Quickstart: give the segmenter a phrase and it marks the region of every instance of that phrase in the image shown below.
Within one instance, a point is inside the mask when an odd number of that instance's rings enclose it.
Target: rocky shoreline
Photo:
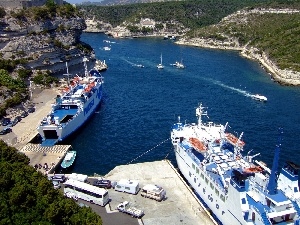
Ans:
[[[239,51],[240,55],[251,60],[258,61],[263,68],[270,74],[272,80],[277,82],[282,85],[291,86],[296,86],[300,85],[300,72],[289,70],[285,70],[279,69],[276,65],[264,52],[261,55],[259,49],[251,47],[249,48],[246,46],[239,46],[236,41],[225,43],[221,42],[217,42],[213,40],[209,40],[201,38],[197,38],[187,39],[183,38],[175,42],[176,44],[183,45],[194,46],[204,48]]]

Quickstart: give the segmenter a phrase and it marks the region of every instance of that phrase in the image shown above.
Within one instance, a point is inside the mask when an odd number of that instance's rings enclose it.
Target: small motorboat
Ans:
[[[76,156],[76,151],[69,151],[65,156],[61,164],[61,167],[64,169],[68,168],[68,167],[72,166],[73,162],[74,163]]]
[[[104,49],[102,50],[109,51],[111,50],[111,48],[106,46],[102,48]]]
[[[257,94],[253,95],[251,95],[252,98],[256,100],[266,102],[267,100],[268,99],[264,96]]]

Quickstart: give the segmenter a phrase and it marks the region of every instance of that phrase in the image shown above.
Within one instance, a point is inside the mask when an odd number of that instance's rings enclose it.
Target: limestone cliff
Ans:
[[[91,48],[87,44],[80,42],[80,35],[82,34],[82,30],[86,29],[85,20],[78,17],[68,18],[57,17],[41,21],[33,21],[27,18],[21,21],[8,15],[2,21],[2,30],[0,38],[0,51],[2,54],[4,59],[11,59],[26,58],[29,62],[24,66],[33,70],[48,70],[55,74],[64,69],[67,61],[70,67],[82,62],[83,55],[87,56],[94,59]]]

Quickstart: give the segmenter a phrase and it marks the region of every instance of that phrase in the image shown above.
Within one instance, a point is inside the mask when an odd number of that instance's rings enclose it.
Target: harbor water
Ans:
[[[70,143],[77,152],[77,156],[72,172],[88,174],[106,174],[116,166],[131,163],[146,162],[160,160],[167,158],[171,160],[172,164],[176,167],[176,162],[170,139],[170,127],[179,119],[188,123],[197,122],[195,111],[196,106],[200,103],[207,107],[208,116],[207,120],[224,124],[228,122],[230,131],[238,136],[243,132],[242,140],[246,143],[243,155],[251,151],[250,155],[261,154],[253,159],[266,162],[271,167],[275,147],[278,142],[278,127],[284,130],[280,158],[280,167],[286,159],[300,164],[300,151],[297,143],[300,130],[300,88],[282,86],[272,80],[269,74],[261,68],[258,63],[239,56],[238,52],[232,51],[213,50],[187,46],[176,45],[173,41],[160,38],[113,39],[103,34],[95,33],[85,33],[81,35],[81,40],[92,46],[98,59],[105,60],[109,69],[101,74],[105,77],[103,101],[93,117],[88,122],[72,139]],[[260,102],[252,99],[249,95],[258,93],[267,97],[268,102]],[[182,61],[186,68],[179,69],[171,65],[177,61]],[[158,70],[156,66],[160,61],[161,54],[164,69]],[[110,47],[110,50],[104,50],[103,47]],[[138,63],[145,67],[137,67]]]

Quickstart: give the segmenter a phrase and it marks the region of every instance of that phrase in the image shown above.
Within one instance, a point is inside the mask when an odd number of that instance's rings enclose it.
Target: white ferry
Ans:
[[[298,171],[300,167],[294,163],[290,162],[286,163],[277,179],[277,174],[279,155],[280,150],[279,145],[275,151],[274,161],[272,169],[267,168],[264,163],[252,160],[253,158],[260,154],[250,155],[250,151],[246,156],[241,155],[245,144],[242,140],[242,134],[238,137],[226,132],[227,125],[217,125],[212,122],[203,123],[202,116],[207,116],[207,113],[201,105],[196,110],[196,114],[198,118],[198,123],[184,124],[179,121],[173,127],[171,131],[171,138],[175,153],[178,166],[182,174],[203,202],[209,207],[212,212],[223,225],[245,225],[300,224],[300,198],[298,180]]]
[[[79,76],[75,76],[64,90],[62,95],[57,96],[55,104],[52,104],[52,108],[49,114],[42,119],[37,129],[42,139],[42,146],[51,146],[60,141],[64,140],[81,127],[93,114],[101,102],[102,96],[103,78],[98,70],[94,68],[88,72],[87,69],[87,60],[85,57],[83,61],[85,69],[85,73],[84,77]]]

